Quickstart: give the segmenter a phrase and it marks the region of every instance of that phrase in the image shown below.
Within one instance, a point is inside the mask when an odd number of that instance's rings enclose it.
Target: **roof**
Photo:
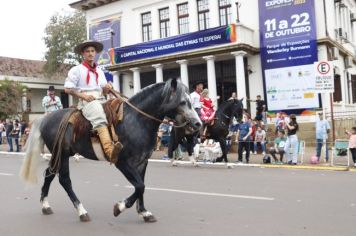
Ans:
[[[45,61],[33,60],[22,59],[6,57],[0,57],[0,75],[9,76],[19,76],[23,77],[42,78],[49,78],[45,74],[43,70],[43,66],[44,66],[46,62]],[[50,79],[61,79],[65,78],[69,70],[69,66],[63,65],[59,72],[52,76]]]
[[[84,10],[84,11],[95,8],[108,4],[113,2],[120,1],[118,0],[81,0],[68,4],[73,8],[74,8],[78,10]]]

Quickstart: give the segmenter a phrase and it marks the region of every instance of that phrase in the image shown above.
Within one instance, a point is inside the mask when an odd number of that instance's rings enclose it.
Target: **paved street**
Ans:
[[[127,197],[133,191],[121,173],[107,164],[87,160],[71,161],[71,172],[74,189],[92,218],[90,223],[81,223],[68,197],[56,179],[52,185],[49,201],[55,213],[50,216],[42,216],[39,201],[41,184],[30,187],[24,185],[17,176],[22,160],[20,156],[0,154],[0,185],[2,189],[0,196],[0,235],[110,235],[271,235],[356,235],[356,203],[355,172],[295,170],[291,169],[275,169],[251,167],[237,167],[233,169],[227,169],[221,166],[202,166],[198,168],[188,166],[172,167],[167,163],[149,163],[146,179],[145,201],[147,209],[153,212],[158,219],[158,223],[146,224],[136,213],[135,208],[129,209],[117,218],[112,215],[113,203]],[[47,163],[41,159],[41,173]]]

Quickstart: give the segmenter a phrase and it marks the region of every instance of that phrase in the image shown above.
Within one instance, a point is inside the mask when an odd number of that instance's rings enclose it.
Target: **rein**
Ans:
[[[119,99],[125,103],[133,109],[144,116],[153,120],[160,123],[165,123],[164,121],[153,116],[141,110],[135,106],[130,102],[129,102],[127,98],[122,97],[118,92],[112,89],[108,90],[118,99]],[[173,125],[173,127],[178,128],[182,128],[186,126],[186,125],[190,123],[187,121],[180,125]]]

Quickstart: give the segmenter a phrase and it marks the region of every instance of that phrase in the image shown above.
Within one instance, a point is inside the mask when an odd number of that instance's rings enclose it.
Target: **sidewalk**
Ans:
[[[322,154],[321,163],[317,164],[310,164],[311,155],[315,155],[315,148],[311,147],[306,147],[303,163],[301,165],[301,156],[299,156],[298,161],[298,165],[289,165],[285,164],[281,165],[269,164],[263,164],[263,154],[256,154],[258,155],[250,154],[250,161],[248,165],[242,165],[245,166],[255,167],[270,168],[279,168],[298,169],[321,170],[349,171],[355,171],[356,173],[356,168],[352,167],[354,163],[350,159],[350,165],[351,166],[347,167],[346,159],[341,160],[337,162],[339,164],[336,166],[330,166],[330,161],[326,164],[324,157]],[[154,151],[150,159],[156,161],[160,161],[169,162],[168,160],[164,160],[163,157],[168,153],[166,148],[161,151]],[[237,153],[228,153],[228,160],[230,164],[233,164],[233,166],[236,166],[237,158]],[[8,145],[3,143],[0,147],[0,152],[7,153],[8,149]],[[188,155],[185,151],[183,154],[183,164],[191,164],[187,160]],[[217,163],[213,164],[208,162],[209,165],[220,165],[224,163],[219,164]],[[245,155],[243,155],[243,160],[245,163]],[[331,158],[331,151],[330,149],[329,154]],[[16,154],[16,152],[12,152],[11,154]],[[322,153],[325,154],[325,152]]]
[[[289,165],[285,164],[281,165],[269,164],[263,164],[263,155],[261,154],[253,155],[255,154],[250,154],[250,158],[249,165],[243,165],[246,166],[255,166],[269,168],[283,168],[300,169],[323,170],[354,171],[356,170],[353,166],[352,158],[350,153],[350,165],[348,168],[347,165],[346,158],[342,158],[342,160],[337,160],[337,165],[333,166],[330,165],[330,159],[328,163],[325,160],[325,153],[324,148],[322,155],[320,164],[311,164],[310,162],[311,158],[316,152],[315,148],[311,147],[306,147],[304,156],[303,163],[301,163],[301,157],[299,154],[298,161],[298,165]],[[156,151],[152,154],[151,159],[160,160],[167,154],[166,148],[162,151]],[[238,157],[237,153],[228,153],[228,159],[229,163],[236,163]],[[183,154],[183,160],[186,161],[188,160],[188,155],[185,151]],[[332,152],[333,151],[329,150],[329,158],[331,159]],[[245,155],[243,155],[243,161],[245,164]],[[285,156],[283,161],[286,161]],[[279,157],[279,155],[276,156]]]

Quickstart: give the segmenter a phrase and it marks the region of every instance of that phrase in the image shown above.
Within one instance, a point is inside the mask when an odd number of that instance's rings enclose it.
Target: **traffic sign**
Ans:
[[[314,62],[315,70],[315,92],[318,93],[333,93],[334,91],[334,78],[333,65],[331,62],[325,61]]]

